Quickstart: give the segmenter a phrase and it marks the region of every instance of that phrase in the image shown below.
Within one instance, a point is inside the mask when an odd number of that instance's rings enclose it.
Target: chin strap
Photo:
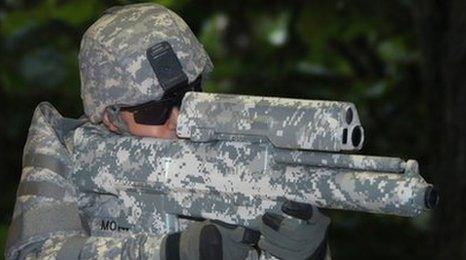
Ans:
[[[120,110],[118,106],[110,106],[108,107],[107,107],[105,111],[106,111],[108,118],[108,119],[117,129],[117,133],[123,135],[131,135],[131,134],[127,125],[125,121],[123,121],[120,115]]]

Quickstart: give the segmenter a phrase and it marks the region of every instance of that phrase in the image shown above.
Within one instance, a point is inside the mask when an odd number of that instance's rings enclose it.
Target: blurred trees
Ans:
[[[463,33],[464,21],[451,19],[461,14],[446,12],[437,17],[433,0],[412,2],[407,0],[387,1],[338,0],[322,1],[179,1],[163,0],[158,2],[174,10],[183,17],[204,44],[214,63],[215,69],[206,86],[207,91],[303,98],[345,100],[353,102],[357,105],[366,134],[364,153],[419,159],[423,176],[432,181],[433,170],[443,175],[449,164],[439,166],[436,159],[445,158],[452,154],[447,148],[464,134],[464,125],[458,125],[453,114],[448,114],[448,124],[455,131],[442,148],[443,156],[432,156],[432,142],[444,127],[436,120],[445,116],[434,110],[445,102],[451,105],[443,113],[454,110],[465,95],[455,85],[460,84],[451,73],[461,74],[464,63],[464,44],[458,43],[452,56],[460,52],[459,60],[445,60],[439,65],[440,40],[444,35],[443,27],[436,22],[449,20],[449,35],[453,44],[457,39],[455,33]],[[33,110],[40,101],[51,101],[65,116],[78,117],[82,112],[79,90],[79,77],[77,59],[80,39],[85,30],[107,7],[136,1],[99,0],[53,0],[17,1],[7,0],[0,3],[0,114],[1,118],[0,137],[0,186],[4,193],[0,200],[0,223],[7,225],[10,219],[17,185],[20,175],[21,152]],[[350,259],[354,258],[401,259],[431,258],[433,252],[437,250],[431,239],[434,229],[446,239],[449,235],[442,228],[445,218],[438,218],[434,227],[429,213],[413,219],[389,216],[379,216],[361,213],[328,211],[333,221],[330,233],[332,251],[335,259]],[[457,178],[464,164],[464,154],[458,154],[456,173]],[[436,181],[446,186],[451,180],[436,177]],[[447,9],[458,12],[465,10],[463,6],[446,8]],[[448,70],[453,64],[458,68],[453,71]],[[447,196],[454,196],[459,186]],[[439,91],[436,86],[451,88]],[[464,151],[458,146],[454,153]],[[465,241],[463,236],[455,246]],[[442,213],[456,214],[445,209]]]
[[[466,170],[466,123],[465,119],[466,111],[466,18],[463,13],[466,9],[466,1],[456,0],[438,1],[428,0],[426,1],[414,1],[413,10],[419,32],[420,46],[424,54],[422,64],[424,89],[428,94],[428,100],[430,117],[428,131],[431,142],[430,159],[433,163],[430,169],[434,174],[434,180],[441,192],[441,203],[435,214],[434,231],[434,239],[437,249],[433,254],[439,259],[466,259],[466,234],[463,229],[466,210],[464,200],[466,193],[466,181],[464,177]]]

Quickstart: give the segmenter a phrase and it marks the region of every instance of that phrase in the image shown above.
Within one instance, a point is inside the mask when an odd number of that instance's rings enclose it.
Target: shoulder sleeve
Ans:
[[[160,245],[163,236],[154,236],[143,234],[121,238],[105,237],[93,237],[88,235],[81,222],[81,214],[78,208],[76,192],[68,177],[72,169],[71,157],[62,142],[64,136],[72,129],[81,124],[76,120],[72,121],[61,117],[49,103],[41,103],[35,111],[24,150],[23,155],[23,168],[14,211],[8,235],[6,247],[6,259],[38,258],[51,257],[60,259],[87,258],[113,258],[117,256],[127,259],[150,258],[158,258]],[[63,125],[59,129],[58,125]]]

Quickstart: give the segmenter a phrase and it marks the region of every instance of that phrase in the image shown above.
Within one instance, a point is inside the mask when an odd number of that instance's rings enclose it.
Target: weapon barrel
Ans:
[[[438,199],[432,191],[433,187],[418,176],[407,176],[401,174],[374,172],[347,171],[345,172],[319,174],[309,183],[310,187],[307,192],[301,199],[299,194],[289,197],[289,199],[309,203],[313,203],[321,207],[328,208],[360,211],[383,214],[390,214],[402,216],[415,216],[428,209],[433,207]]]
[[[280,149],[276,149],[274,152],[275,156],[274,157],[276,162],[279,163],[293,165],[302,165],[318,167],[323,167],[348,169],[379,172],[396,173],[401,173],[405,171],[406,164],[402,159],[393,157],[368,156],[364,155],[340,154],[320,152],[287,151]]]
[[[398,158],[337,154],[280,149],[269,143],[243,140],[233,141],[224,140],[208,142],[193,142],[189,140],[166,140],[150,138],[136,138],[129,136],[105,135],[95,130],[94,125],[77,131],[77,140],[74,151],[75,161],[75,172],[72,176],[82,191],[103,194],[111,194],[125,199],[135,212],[144,212],[141,216],[136,214],[134,218],[145,223],[153,221],[151,212],[166,212],[173,215],[210,218],[252,227],[254,218],[268,211],[279,211],[284,199],[307,203],[312,203],[324,208],[339,209],[405,216],[414,216],[436,205],[438,201],[438,192],[419,175],[417,162],[413,160],[404,161]]]
[[[340,156],[341,161],[333,164],[342,167],[322,167],[318,165],[273,163],[279,160],[276,155],[283,155],[286,151],[275,151],[267,155],[268,148],[258,153],[256,158],[252,157],[246,165],[226,167],[224,160],[207,167],[211,169],[223,169],[216,174],[206,169],[198,173],[191,171],[181,174],[177,165],[183,165],[183,162],[175,163],[172,169],[177,169],[169,175],[173,177],[165,185],[173,191],[172,195],[179,198],[181,203],[194,190],[199,194],[206,194],[203,198],[211,200],[216,197],[227,204],[235,205],[234,210],[225,215],[231,215],[236,219],[242,218],[250,219],[267,211],[273,210],[286,199],[306,203],[312,203],[324,208],[352,210],[376,213],[406,216],[415,216],[426,210],[435,206],[438,200],[438,192],[419,175],[417,162],[413,160],[405,162],[398,158],[366,156]],[[204,207],[202,217],[212,217]],[[355,159],[364,163],[358,165],[353,163]],[[246,214],[241,217],[236,211]],[[214,162],[210,160],[208,164]]]
[[[285,199],[306,203],[311,203],[323,208],[350,210],[382,214],[387,214],[403,216],[415,216],[431,208],[435,207],[438,202],[438,194],[432,185],[428,184],[419,176],[407,176],[397,173],[364,172],[351,170],[344,171],[333,169],[326,170],[318,169],[308,169],[305,173],[301,167],[293,168],[287,168],[286,172],[275,179],[270,176],[257,177],[249,173],[230,175],[223,175],[216,174],[208,175],[191,173],[187,175],[178,173],[163,184],[152,183],[145,181],[120,183],[119,188],[136,193],[160,195],[165,194],[164,210],[170,214],[221,220],[254,228],[254,219],[266,212],[280,212],[280,206]]]

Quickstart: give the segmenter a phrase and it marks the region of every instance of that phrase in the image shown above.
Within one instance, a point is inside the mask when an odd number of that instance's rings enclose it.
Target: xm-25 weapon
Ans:
[[[356,155],[340,152],[359,150],[363,145],[364,134],[355,105],[345,102],[319,101],[190,92],[184,98],[178,121],[177,133],[180,139],[168,140],[118,135],[96,131],[96,126],[90,124],[77,130],[78,143],[75,148],[75,181],[83,191],[96,192],[115,195],[132,202],[140,212],[134,215],[138,218],[151,218],[143,215],[146,208],[155,207],[167,213],[165,221],[170,228],[176,229],[176,217],[186,216],[216,219],[253,228],[255,218],[267,211],[278,212],[283,201],[287,199],[298,202],[311,203],[323,208],[341,209],[407,216],[414,216],[438,204],[438,192],[420,176],[417,162],[413,160],[404,161],[400,158]]]

